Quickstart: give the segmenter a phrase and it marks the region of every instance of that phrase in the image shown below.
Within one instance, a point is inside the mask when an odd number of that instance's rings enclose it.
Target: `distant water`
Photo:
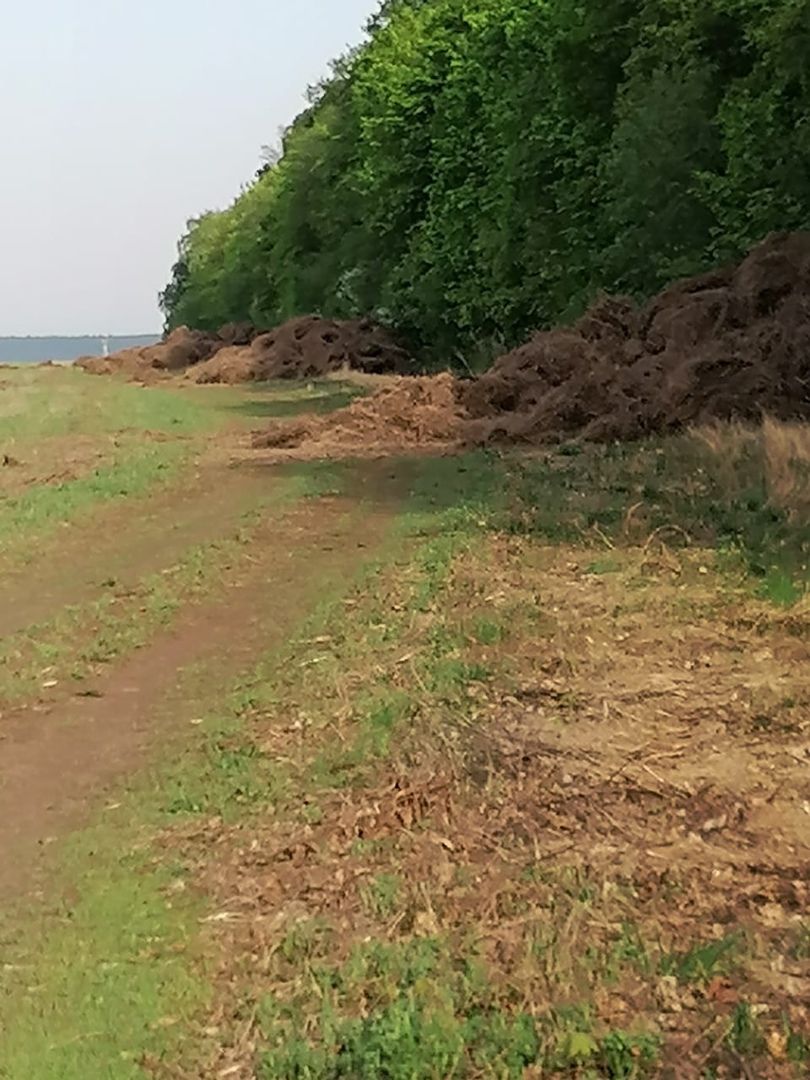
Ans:
[[[33,363],[51,360],[56,361],[71,361],[86,355],[101,355],[103,351],[103,339],[97,335],[84,337],[0,337],[0,363]],[[129,347],[141,347],[153,344],[161,339],[159,334],[152,335],[120,336],[109,336],[109,349],[110,353]]]

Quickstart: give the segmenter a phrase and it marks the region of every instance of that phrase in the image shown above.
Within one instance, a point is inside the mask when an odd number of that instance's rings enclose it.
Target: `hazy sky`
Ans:
[[[261,145],[276,142],[278,129],[303,108],[303,91],[326,72],[328,61],[361,38],[366,18],[379,6],[375,0],[0,0],[0,335],[151,332],[161,325],[155,296],[168,278],[177,239],[188,217],[227,204],[258,167]]]

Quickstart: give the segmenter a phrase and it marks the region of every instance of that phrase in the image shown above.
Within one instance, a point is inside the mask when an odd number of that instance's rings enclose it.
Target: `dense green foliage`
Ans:
[[[311,104],[286,133],[279,162],[267,166],[226,212],[206,214],[191,223],[162,302],[168,323],[210,327],[247,318],[268,325],[305,310],[337,316],[372,312],[443,355],[477,342],[516,341],[530,329],[577,313],[598,288],[650,295],[668,280],[740,254],[770,230],[810,225],[810,0],[388,0],[372,23],[367,44],[334,65],[331,77],[311,92]]]

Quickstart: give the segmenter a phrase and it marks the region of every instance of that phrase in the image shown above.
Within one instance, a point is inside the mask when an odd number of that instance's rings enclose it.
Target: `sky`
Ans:
[[[178,239],[189,217],[228,205],[259,165],[262,145],[277,143],[279,130],[304,108],[304,91],[328,71],[328,61],[362,39],[365,22],[378,6],[377,0],[5,0],[0,2],[0,335],[152,333],[161,327],[156,295],[168,279]]]

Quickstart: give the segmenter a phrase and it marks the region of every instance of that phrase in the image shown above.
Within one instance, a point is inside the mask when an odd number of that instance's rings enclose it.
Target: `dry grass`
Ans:
[[[327,381],[353,385],[367,390],[372,393],[383,388],[397,385],[402,379],[402,375],[388,374],[377,374],[356,370],[347,365],[340,369],[326,374],[323,378]]]
[[[654,567],[641,549],[604,553],[504,536],[482,537],[458,550],[434,541],[416,566],[399,566],[349,608],[338,629],[314,640],[306,690],[294,672],[257,723],[256,739],[270,755],[290,758],[288,798],[272,814],[229,829],[208,821],[177,840],[228,918],[212,924],[223,955],[222,994],[212,1019],[209,1070],[171,1074],[239,1077],[433,1076],[756,1077],[791,1080],[806,1066],[808,964],[803,933],[808,851],[804,822],[808,725],[807,645],[788,632],[756,623],[759,605],[742,591],[732,595],[704,572],[707,552],[684,552],[678,574]]]
[[[768,492],[772,505],[786,512],[791,520],[810,520],[810,423],[784,422],[765,417],[762,428],[762,439],[764,451]]]
[[[746,481],[743,465],[760,446],[761,434],[758,429],[751,425],[736,421],[732,422],[713,421],[692,429],[691,434],[700,446],[708,449],[712,457],[712,467],[722,487],[732,495],[737,494]]]
[[[763,472],[769,505],[783,512],[794,522],[807,522],[810,518],[810,424],[777,420],[766,416],[761,425],[756,426],[735,422],[715,422],[693,429],[692,436],[710,451],[713,459],[712,467],[722,488],[732,497],[750,488],[754,472]]]
[[[443,374],[435,376],[398,377],[391,380],[375,394],[358,398],[344,408],[325,416],[314,416],[276,421],[254,438],[253,447],[281,452],[283,460],[292,456],[302,460],[368,456],[377,457],[409,452],[439,452],[457,449],[463,434],[464,414],[456,398],[455,382],[452,376]]]

